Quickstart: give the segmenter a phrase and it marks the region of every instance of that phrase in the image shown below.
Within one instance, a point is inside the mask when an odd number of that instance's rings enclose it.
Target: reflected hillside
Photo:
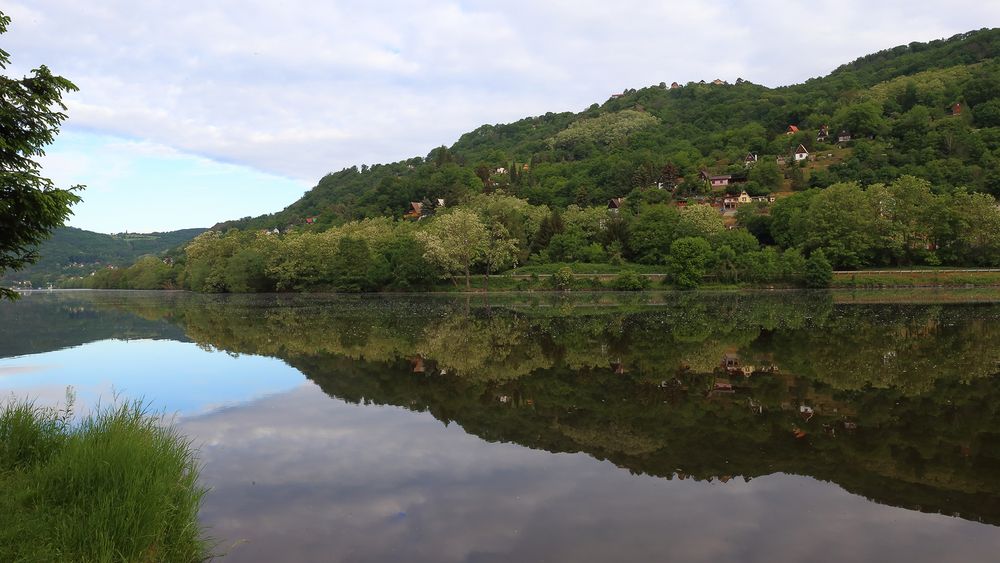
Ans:
[[[992,303],[936,304],[836,304],[830,294],[777,293],[773,294],[657,294],[634,296],[516,296],[488,302],[478,298],[418,298],[286,296],[242,297],[176,295],[122,299],[98,295],[73,297],[106,314],[130,315],[149,323],[171,322],[202,347],[283,358],[332,396],[349,402],[386,404],[429,413],[485,440],[510,442],[554,452],[583,452],[633,472],[666,478],[722,482],[784,472],[827,480],[879,502],[1000,525],[1000,488],[994,478],[1000,468],[1000,305]],[[49,306],[68,306],[53,299]]]
[[[130,307],[120,306],[126,301],[132,304],[137,296],[128,292],[100,295],[82,292],[30,293],[16,302],[0,301],[0,358],[53,351],[101,340],[164,339],[187,341],[183,328],[169,321],[171,316],[162,310],[164,301],[153,296],[148,297],[161,303],[160,314],[144,318],[135,314]]]

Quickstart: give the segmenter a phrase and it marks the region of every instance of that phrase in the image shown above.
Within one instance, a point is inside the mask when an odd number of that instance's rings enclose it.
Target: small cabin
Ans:
[[[794,153],[794,158],[796,162],[808,159],[809,155],[808,151],[803,144],[799,144]]]
[[[799,128],[795,125],[788,125],[788,126],[785,133],[787,135],[793,135],[799,132]]]
[[[608,201],[607,208],[609,210],[617,213],[619,209],[623,206],[624,202],[624,197],[619,197],[617,198],[612,198]]]
[[[406,218],[419,220],[422,217],[423,205],[421,202],[410,202],[410,210],[403,216]]]
[[[672,89],[676,89],[682,87],[676,82],[672,82],[671,86],[669,87]]]
[[[727,371],[737,370],[740,368],[740,364],[739,355],[732,353],[724,353],[720,365],[721,368]]]
[[[956,116],[961,115],[962,111],[962,107],[961,103],[957,102],[953,104],[948,108],[949,115]]]
[[[753,152],[748,152],[744,160],[745,167],[750,168],[758,162],[758,154]]]
[[[838,143],[846,143],[851,141],[852,137],[850,133],[846,130],[842,130],[838,135]]]
[[[817,135],[817,141],[826,141],[829,137],[829,127],[826,125],[820,125]]]
[[[709,182],[712,188],[723,188],[729,185],[732,178],[732,175],[718,175],[709,177]]]

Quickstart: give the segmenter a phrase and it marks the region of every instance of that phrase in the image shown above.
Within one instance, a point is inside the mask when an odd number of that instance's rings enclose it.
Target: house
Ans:
[[[795,125],[789,125],[785,133],[787,135],[791,135],[795,134],[799,132],[799,128]]]
[[[504,167],[499,167],[494,170],[494,173],[499,175],[506,174],[508,170]]]
[[[809,155],[808,151],[803,144],[799,144],[794,153],[794,158],[796,162],[808,159]]]
[[[748,152],[744,160],[744,164],[747,168],[751,167],[758,162],[758,157],[757,153]]]
[[[821,125],[818,131],[817,136],[817,141],[826,141],[829,137],[829,129],[828,125]]]
[[[710,186],[713,188],[721,187],[723,188],[729,185],[732,175],[717,175],[715,176],[710,176],[709,179]]]
[[[526,163],[522,165],[522,171],[526,172],[530,170],[530,165],[527,163]]]
[[[315,224],[318,217],[314,217],[307,217],[304,221],[308,224]]]
[[[726,371],[738,370],[740,366],[739,355],[732,353],[725,353],[722,358],[720,365],[721,368]]]
[[[765,196],[756,196],[751,198],[752,202],[767,203],[773,203],[776,201],[776,197],[773,195],[767,195]]]
[[[740,205],[748,203],[752,202],[752,198],[748,195],[746,191],[742,191],[738,197],[737,200]]]
[[[672,89],[676,89],[682,87],[676,82],[672,82],[671,86],[669,87]]]
[[[411,364],[413,373],[425,373],[424,359],[419,355],[410,359]]]
[[[612,211],[616,213],[622,206],[624,202],[624,197],[619,197],[617,198],[613,198],[609,200],[607,206],[608,210]]]
[[[731,394],[735,393],[732,383],[726,380],[716,380],[713,384],[713,388],[710,394]]]
[[[441,198],[439,198],[435,200],[436,206],[437,208],[441,208],[445,207],[445,200]]]
[[[615,93],[617,94],[613,94],[609,97],[612,99],[618,99],[624,96],[624,93]]]
[[[726,83],[720,79],[716,79],[712,81],[713,86],[714,85],[722,85]]]
[[[699,178],[703,181],[708,182],[710,178],[710,174],[709,173],[706,169],[703,169],[699,171]]]
[[[850,133],[846,130],[842,130],[838,135],[838,143],[846,143],[851,141],[852,137]]]
[[[961,103],[957,102],[953,104],[948,108],[949,115],[956,116],[960,116],[962,112],[962,108]]]
[[[423,213],[423,204],[420,202],[410,202],[410,210],[403,216],[406,218],[418,220],[422,217]]]

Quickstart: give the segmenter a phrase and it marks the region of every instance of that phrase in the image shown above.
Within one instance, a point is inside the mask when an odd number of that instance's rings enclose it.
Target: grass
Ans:
[[[966,287],[970,286],[981,287],[996,286],[1000,285],[1000,272],[983,272],[943,271],[932,269],[921,269],[920,271],[898,272],[863,272],[838,274],[834,276],[831,287],[836,288],[860,288],[865,289],[888,288],[943,287]]]
[[[198,469],[192,445],[136,401],[99,409],[94,414],[74,422],[70,407],[60,410],[39,406],[31,402],[10,400],[0,404],[0,561],[91,561],[95,562],[146,561],[194,562],[209,559],[209,546],[196,519],[205,490],[198,486]]]

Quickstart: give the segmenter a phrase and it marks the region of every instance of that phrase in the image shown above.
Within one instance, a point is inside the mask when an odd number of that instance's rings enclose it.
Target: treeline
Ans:
[[[55,283],[66,277],[85,275],[99,268],[128,266],[144,255],[151,254],[171,254],[172,250],[186,243],[207,230],[202,228],[140,234],[136,233],[125,233],[113,235],[88,231],[72,227],[61,227],[52,231],[52,236],[38,247],[39,260],[17,271],[5,272],[4,279],[16,282],[31,282],[38,288],[50,282]]]
[[[828,76],[792,86],[772,89],[741,80],[734,84],[689,83],[672,89],[665,83],[627,92],[578,113],[550,113],[508,124],[486,125],[466,134],[450,147],[438,147],[425,156],[394,163],[347,168],[323,177],[312,191],[280,213],[226,223],[219,227],[262,228],[314,225],[321,229],[364,218],[402,215],[412,201],[444,199],[452,206],[473,195],[501,190],[531,203],[564,209],[572,204],[588,207],[659,184],[681,195],[702,193],[706,188],[697,176],[703,168],[714,174],[744,173],[743,158],[757,152],[761,169],[742,186],[753,196],[790,188],[798,190],[855,181],[862,184],[887,183],[905,174],[925,179],[944,192],[958,187],[1000,196],[1000,30],[981,30],[942,41],[915,43],[872,55],[841,67]],[[820,159],[806,167],[776,164],[779,157],[786,158],[801,144]],[[851,140],[840,142],[841,131]]]
[[[681,205],[662,201],[662,190],[651,189],[623,202],[620,208],[570,206],[564,212],[500,193],[470,197],[462,206],[440,208],[418,220],[400,220],[386,217],[354,221],[325,230],[294,230],[283,235],[266,230],[209,231],[188,244],[183,257],[173,264],[148,256],[127,269],[102,271],[91,277],[72,280],[70,287],[183,288],[201,292],[219,292],[427,290],[446,280],[456,287],[470,287],[473,274],[484,275],[487,289],[492,275],[523,265],[566,263],[609,264],[626,273],[631,263],[666,274],[667,282],[679,288],[695,288],[707,279],[721,283],[822,287],[829,285],[833,270],[879,266],[1000,266],[1000,208],[992,196],[963,192],[936,193],[928,182],[908,176],[891,183],[866,187],[847,182],[778,199],[775,204],[746,204],[737,211],[737,226],[727,226],[719,209],[706,205]],[[619,289],[643,289],[645,280],[632,273],[610,286]],[[548,283],[554,288],[570,287],[566,271],[557,271]]]

